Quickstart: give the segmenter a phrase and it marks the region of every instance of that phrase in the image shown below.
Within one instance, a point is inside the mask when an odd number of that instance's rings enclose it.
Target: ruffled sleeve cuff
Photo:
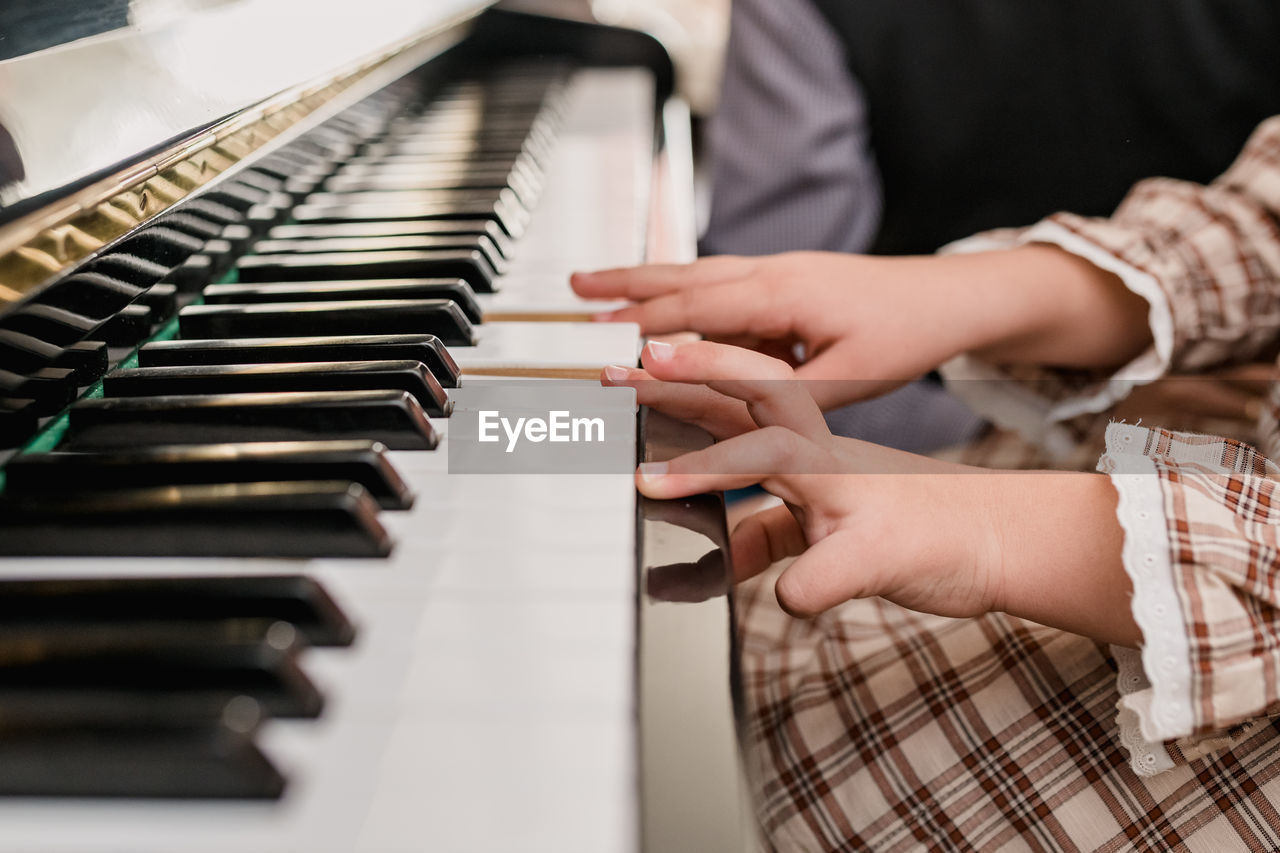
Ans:
[[[1034,243],[1054,245],[1118,276],[1127,288],[1145,299],[1150,306],[1148,317],[1154,343],[1144,352],[1109,376],[1080,386],[1062,382],[1063,372],[1045,369],[1016,375],[970,356],[961,356],[940,367],[952,393],[977,412],[1000,426],[1014,430],[1055,455],[1066,455],[1076,441],[1060,424],[1081,415],[1101,413],[1126,396],[1136,386],[1154,381],[1169,371],[1174,347],[1174,326],[1169,301],[1155,278],[1050,219],[1026,229],[988,232],[945,246],[944,253],[969,253],[1006,249]]]
[[[1134,771],[1140,775],[1153,775],[1174,766],[1163,742],[1189,735],[1194,727],[1190,691],[1190,651],[1172,567],[1161,477],[1156,460],[1149,455],[1152,444],[1152,430],[1119,423],[1109,425],[1106,435],[1106,451],[1098,463],[1098,471],[1108,475],[1118,494],[1117,517],[1124,532],[1123,565],[1133,587],[1132,612],[1145,640],[1141,653],[1128,649],[1113,649],[1119,668],[1119,721],[1122,743],[1129,750]]]

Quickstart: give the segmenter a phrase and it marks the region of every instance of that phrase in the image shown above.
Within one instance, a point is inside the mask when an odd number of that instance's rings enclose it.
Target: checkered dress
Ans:
[[[779,609],[772,593],[776,568],[736,591],[747,711],[745,754],[766,846],[773,850],[1186,851],[1280,851],[1280,531],[1280,468],[1253,449],[1280,450],[1280,396],[1275,397],[1256,428],[1232,432],[1252,441],[1106,422],[1108,408],[1133,386],[1168,372],[1207,371],[1232,363],[1273,357],[1280,348],[1280,116],[1261,125],[1233,167],[1208,188],[1161,178],[1139,183],[1110,220],[1058,214],[1027,230],[984,235],[967,249],[1050,241],[1112,270],[1152,304],[1153,349],[1112,377],[1051,374],[1003,380],[1006,387],[1031,379],[1043,402],[1038,429],[1001,410],[999,394],[984,394],[985,413],[1038,438],[1062,414],[1101,411],[1102,427],[1073,430],[1077,460],[1091,438],[1104,444],[1092,460],[1117,488],[1126,567],[1134,586],[1133,611],[1145,641],[1138,651],[1107,647],[1081,637],[999,614],[960,620],[916,614],[877,599],[850,602],[811,621],[794,620]],[[1040,464],[1029,445],[1002,431],[981,444],[981,453],[1010,465]],[[980,453],[971,447],[958,455],[972,463]]]

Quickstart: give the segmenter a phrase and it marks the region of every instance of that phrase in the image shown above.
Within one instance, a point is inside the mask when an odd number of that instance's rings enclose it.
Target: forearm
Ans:
[[[1117,276],[1063,250],[1048,245],[1032,245],[1011,250],[939,257],[941,275],[965,288],[966,304],[954,306],[954,317],[967,326],[967,336],[961,349],[995,363],[1045,365],[1085,368],[1119,367],[1139,355],[1152,341],[1147,319],[1149,304],[1126,288]]]
[[[1116,517],[1117,493],[1104,475],[1050,472],[987,474],[994,534],[992,540],[999,553],[993,556],[1001,582],[996,608],[1012,615],[1116,645],[1138,646],[1142,636],[1131,612],[1132,586],[1122,562],[1123,531]]]

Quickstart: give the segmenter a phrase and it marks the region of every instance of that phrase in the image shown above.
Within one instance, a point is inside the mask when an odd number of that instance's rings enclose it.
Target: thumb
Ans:
[[[875,590],[870,588],[869,575],[860,570],[858,549],[851,533],[837,532],[812,545],[788,567],[778,579],[774,590],[781,608],[792,615],[803,618],[815,616],[828,609],[851,599],[867,597],[875,594]]]

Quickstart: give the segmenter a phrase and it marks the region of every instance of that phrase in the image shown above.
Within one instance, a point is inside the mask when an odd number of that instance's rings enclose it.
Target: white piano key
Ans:
[[[519,368],[570,369],[596,368],[611,364],[637,364],[641,344],[638,325],[629,323],[511,322],[486,324],[476,327],[477,345],[473,347],[450,347],[450,352],[463,370],[492,369],[507,367]]]
[[[650,174],[653,160],[653,110],[635,108],[639,104],[653,104],[654,84],[647,72],[637,69],[595,69],[576,72],[566,89],[566,113],[546,175],[547,188],[539,198],[510,269],[512,277],[527,273],[548,273],[565,275],[575,270],[636,264],[644,261],[646,224],[648,220]]]
[[[616,720],[539,720],[527,726],[497,727],[487,722],[428,717],[402,720],[394,730],[373,808],[357,849],[364,851],[417,851],[425,848],[464,853],[519,850],[523,853],[631,853],[637,846],[634,771],[634,730]],[[429,771],[438,784],[423,786],[423,774]],[[632,774],[610,772],[619,767],[627,767]]]
[[[574,293],[569,284],[569,273],[580,270],[586,271],[592,268],[584,265],[566,271],[547,274],[522,274],[502,276],[497,282],[498,291],[490,294],[477,294],[477,300],[486,318],[495,318],[501,322],[503,317],[545,316],[581,318],[585,320],[598,313],[616,310],[630,304],[625,300],[586,300]]]

